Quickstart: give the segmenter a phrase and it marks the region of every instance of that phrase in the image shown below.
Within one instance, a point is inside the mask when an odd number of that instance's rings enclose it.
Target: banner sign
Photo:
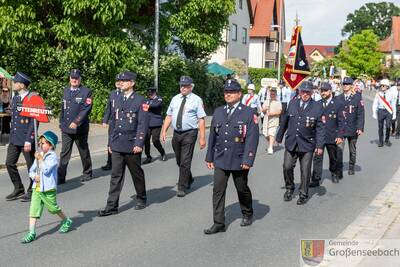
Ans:
[[[310,68],[307,60],[305,51],[301,36],[301,26],[295,26],[293,34],[291,40],[290,48],[288,53],[287,62],[285,66],[285,71],[283,77],[284,81],[294,90],[305,80],[310,73]]]

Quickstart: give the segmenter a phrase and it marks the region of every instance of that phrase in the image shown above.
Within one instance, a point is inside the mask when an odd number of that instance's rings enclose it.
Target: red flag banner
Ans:
[[[287,62],[285,66],[285,71],[283,75],[283,78],[287,84],[294,90],[305,80],[310,73],[310,70],[302,40],[301,35],[301,26],[295,26],[293,34],[291,40],[290,48],[288,53]]]

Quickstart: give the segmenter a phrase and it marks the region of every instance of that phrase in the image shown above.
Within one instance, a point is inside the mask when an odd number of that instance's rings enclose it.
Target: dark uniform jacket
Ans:
[[[31,143],[33,149],[33,144],[35,140],[34,133],[34,119],[26,117],[20,115],[22,104],[23,99],[20,99],[19,95],[15,95],[12,99],[11,110],[11,117],[10,140],[10,144],[18,146],[24,146],[26,141],[27,142]],[[29,92],[25,97],[30,97],[33,93]]]
[[[349,100],[345,100],[344,94],[337,96],[337,100],[341,106],[340,115],[343,119],[343,127],[340,132],[340,136],[345,137],[357,136],[356,130],[360,130],[364,131],[365,116],[365,112],[364,105],[361,94],[361,93],[350,94]]]
[[[300,99],[295,97],[289,104],[287,112],[283,115],[281,124],[276,138],[277,142],[281,143],[286,131],[285,147],[288,151],[311,152],[315,150],[315,148],[322,148],[325,142],[325,126],[322,120],[323,111],[322,104],[310,99],[305,109],[303,111],[300,107]]]
[[[157,95],[154,99],[147,99],[147,103],[149,106],[149,127],[161,127],[163,123],[162,112],[162,99],[161,97]]]
[[[87,133],[89,129],[89,119],[88,119],[92,106],[92,96],[91,90],[86,87],[82,86],[75,91],[71,91],[69,87],[65,87],[63,95],[63,99],[61,107],[60,122],[60,127],[62,132],[70,134]],[[78,125],[77,129],[72,129],[68,126],[73,122]]]
[[[102,123],[104,123],[109,124],[109,128],[111,129],[115,126],[115,122],[114,117],[113,118],[116,102],[121,92],[119,89],[114,89],[110,94],[104,113]]]
[[[118,97],[114,111],[115,124],[111,136],[110,144],[112,151],[123,153],[129,153],[133,154],[133,148],[137,146],[142,148],[144,144],[145,136],[148,130],[148,105],[144,97],[139,95],[134,91],[125,102],[124,100],[123,93]]]
[[[240,103],[233,112],[229,120],[228,121],[227,106],[218,107],[214,112],[211,124],[208,147],[206,158],[206,162],[213,162],[216,167],[225,170],[242,170],[241,165],[244,164],[251,166],[253,165],[255,159],[259,138],[259,131],[257,117],[254,113],[254,110]]]
[[[337,98],[332,98],[325,108],[324,106],[323,109],[323,115],[322,120],[325,124],[325,144],[336,144],[335,140],[337,139],[335,138],[342,138],[341,134],[344,122],[343,121],[343,117],[338,115],[340,115],[341,107],[341,105],[339,101],[337,101]],[[324,101],[319,99],[319,103],[323,106]]]

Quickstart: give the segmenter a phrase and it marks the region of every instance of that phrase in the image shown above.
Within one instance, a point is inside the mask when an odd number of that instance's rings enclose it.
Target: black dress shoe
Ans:
[[[186,192],[182,190],[178,190],[177,193],[177,197],[185,197],[186,193]]]
[[[108,208],[101,210],[98,211],[98,217],[102,217],[118,214],[118,209],[106,209]]]
[[[91,176],[84,176],[79,180],[82,182],[87,182],[91,180],[92,180],[93,177]]]
[[[339,180],[343,179],[343,173],[344,172],[340,171],[338,172],[337,173],[337,177]]]
[[[287,190],[284,195],[284,201],[291,201],[293,197],[293,194],[294,190]]]
[[[20,190],[15,190],[10,194],[6,196],[6,200],[8,201],[12,201],[17,199],[24,195],[24,189]]]
[[[383,143],[381,142],[379,142],[378,145],[378,147],[383,147]]]
[[[107,164],[101,167],[101,169],[105,171],[107,171],[112,169],[112,165],[111,164]]]
[[[247,226],[251,225],[253,220],[252,216],[244,216],[241,222],[240,226],[244,227]]]
[[[332,178],[332,183],[339,183],[339,180],[337,176],[336,175],[332,175],[331,180]]]
[[[143,161],[142,165],[143,163],[143,165],[148,164],[152,162],[152,157],[148,157]]]
[[[297,205],[301,205],[305,204],[308,200],[308,196],[301,194],[300,193],[299,199],[297,201]]]
[[[166,154],[162,154],[164,155],[161,155],[161,161],[166,161],[167,159],[166,158]]]
[[[313,182],[312,180],[309,186],[311,188],[318,187],[320,185],[319,181],[315,180]]]
[[[21,202],[30,202],[31,200],[32,193],[33,192],[29,191],[28,192],[24,194],[21,198]]]
[[[226,230],[225,225],[217,224],[213,224],[209,229],[205,229],[204,232],[204,234],[208,235],[215,234],[219,232],[225,232]]]
[[[139,202],[138,201],[134,208],[136,210],[140,210],[146,208],[146,203],[142,201]]]
[[[349,169],[348,171],[348,175],[354,175],[355,173],[354,169]]]
[[[385,144],[385,145],[389,147],[393,144],[389,141],[386,141]]]

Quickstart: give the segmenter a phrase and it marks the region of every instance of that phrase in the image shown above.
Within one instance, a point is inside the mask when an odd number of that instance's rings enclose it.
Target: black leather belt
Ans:
[[[191,129],[187,130],[181,131],[174,130],[174,133],[181,134],[192,131],[196,131],[199,129]]]

